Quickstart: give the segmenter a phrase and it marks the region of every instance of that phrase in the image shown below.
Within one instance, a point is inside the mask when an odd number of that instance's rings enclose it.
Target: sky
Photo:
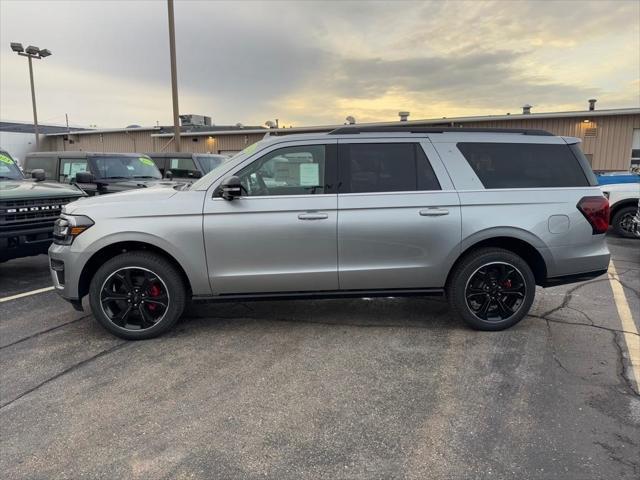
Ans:
[[[399,110],[411,111],[410,119],[516,113],[528,102],[536,112],[586,109],[588,98],[598,98],[597,108],[640,107],[640,0],[594,1],[482,1],[384,2],[348,1],[232,2],[175,0],[175,13],[180,113],[209,114],[215,124],[261,125],[278,117],[281,127],[341,123],[349,114],[360,122],[397,120]],[[70,125],[108,127],[170,125],[172,119],[167,7],[165,0],[129,1],[101,0],[71,1],[0,0],[0,120],[32,120],[27,61],[10,50],[10,41],[51,49],[53,56],[34,62],[39,123],[63,124],[68,113]]]

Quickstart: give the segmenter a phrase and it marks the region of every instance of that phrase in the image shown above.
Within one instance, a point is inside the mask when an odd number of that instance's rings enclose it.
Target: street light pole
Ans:
[[[28,62],[32,103],[34,123],[34,130],[36,142],[36,149],[39,150],[40,143],[39,140],[39,130],[37,116],[36,100],[35,93],[32,59],[43,59],[53,54],[47,49],[43,49],[33,46],[28,46],[25,50],[21,43],[11,42],[11,49],[19,55],[27,58]]]
[[[33,72],[32,61],[32,57],[28,56],[29,73],[30,77],[30,82],[32,102],[34,123],[34,129],[36,141],[36,149],[39,150],[39,133],[37,115],[36,102],[35,93]]]
[[[179,118],[178,94],[177,79],[177,72],[176,51],[174,17],[174,4],[173,0],[167,0],[168,12],[169,33],[170,49],[171,74],[173,107],[174,139],[176,153],[181,151],[181,144]]]

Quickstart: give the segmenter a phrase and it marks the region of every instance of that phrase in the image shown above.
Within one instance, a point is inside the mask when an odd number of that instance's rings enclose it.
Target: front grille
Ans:
[[[53,228],[53,223],[59,216],[63,206],[71,201],[76,200],[78,197],[64,197],[60,198],[43,198],[23,200],[12,200],[0,201],[0,232],[6,235],[12,233],[19,234],[23,231],[39,229]]]

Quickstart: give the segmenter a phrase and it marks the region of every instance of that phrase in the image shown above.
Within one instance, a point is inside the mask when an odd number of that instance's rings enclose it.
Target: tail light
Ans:
[[[578,202],[577,207],[579,211],[583,214],[592,227],[592,235],[606,233],[609,225],[610,208],[608,199],[603,196],[590,196],[588,197],[584,197]]]

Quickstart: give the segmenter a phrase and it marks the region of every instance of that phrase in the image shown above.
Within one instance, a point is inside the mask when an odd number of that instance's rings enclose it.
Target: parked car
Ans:
[[[27,179],[9,153],[0,149],[0,262],[22,257],[46,253],[51,243],[54,223],[59,216],[64,205],[86,195],[81,190],[74,186],[68,185],[52,184],[44,182],[44,172],[40,170],[33,171],[33,179]]]
[[[602,172],[596,174],[599,185],[603,185],[623,183],[640,183],[640,174],[634,172],[626,171],[620,172]]]
[[[229,157],[217,154],[203,154],[184,152],[173,152],[169,153],[165,152],[155,152],[146,154],[153,160],[164,178],[173,179],[196,179],[201,177],[222,163],[226,161]]]
[[[56,226],[55,243],[48,252],[56,291],[80,309],[82,297],[88,295],[95,318],[110,332],[127,339],[151,338],[172,328],[189,298],[224,301],[257,299],[425,295],[446,293],[451,308],[471,326],[483,330],[500,330],[518,323],[533,305],[536,284],[544,287],[590,279],[606,272],[610,256],[605,239],[610,208],[576,139],[530,130],[445,129],[348,126],[326,134],[273,136],[249,147],[192,184],[172,189],[152,189],[83,200],[67,207]]]
[[[45,171],[45,176],[48,181],[72,184],[76,184],[91,196],[159,185],[170,186],[176,185],[163,179],[155,164],[148,156],[140,154],[118,153],[99,153],[59,151],[57,152],[40,152],[27,154],[24,163],[25,170],[28,174],[34,169],[41,169]]]
[[[620,184],[608,184],[600,187],[604,194],[609,200],[611,210],[610,223],[613,230],[617,235],[628,238],[635,238],[633,231],[633,219],[636,213],[636,207],[640,197],[640,183],[622,183]]]

